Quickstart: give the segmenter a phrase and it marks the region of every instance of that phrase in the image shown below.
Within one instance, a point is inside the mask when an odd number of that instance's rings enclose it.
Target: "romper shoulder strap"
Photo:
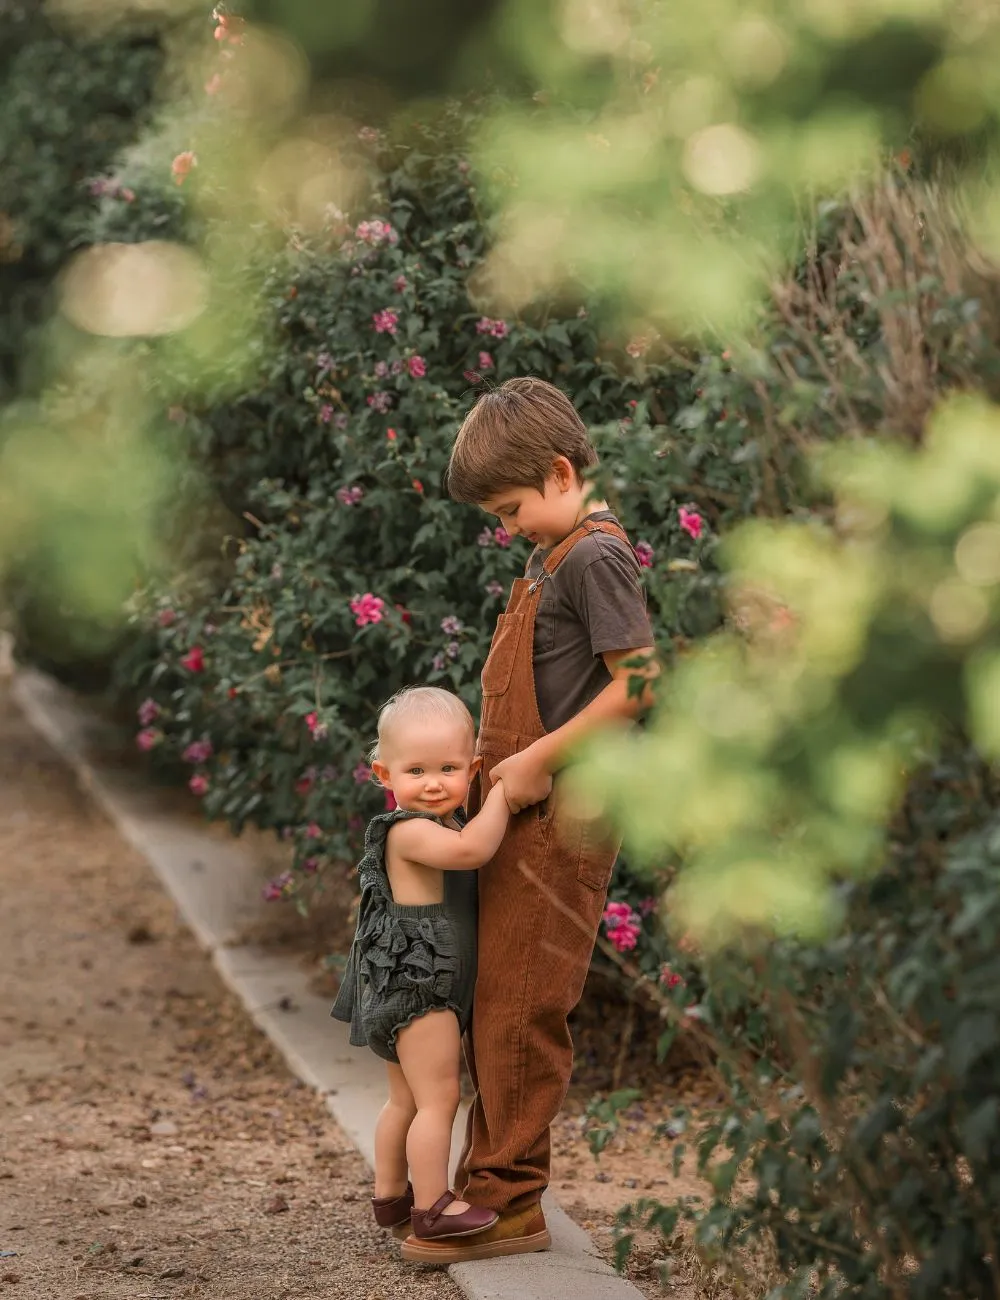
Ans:
[[[543,569],[547,575],[551,575],[560,565],[573,547],[586,536],[598,532],[604,533],[630,545],[627,535],[620,525],[609,520],[594,520],[585,518],[577,529],[570,534],[550,552],[543,564]]]

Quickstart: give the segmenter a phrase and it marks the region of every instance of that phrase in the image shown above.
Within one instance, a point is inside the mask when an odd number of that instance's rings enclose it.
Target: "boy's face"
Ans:
[[[513,486],[499,490],[480,505],[486,512],[496,516],[504,529],[513,536],[522,536],[544,549],[549,549],[569,535],[578,521],[583,508],[585,489],[566,457],[560,457],[553,463],[553,470],[545,480],[542,491],[526,486]]]
[[[384,746],[381,759],[373,762],[373,770],[384,787],[392,791],[399,807],[408,811],[429,812],[441,818],[447,817],[465,803],[470,783],[482,760],[474,755],[474,742],[468,728],[457,722],[440,722],[430,727],[426,721],[397,722]]]

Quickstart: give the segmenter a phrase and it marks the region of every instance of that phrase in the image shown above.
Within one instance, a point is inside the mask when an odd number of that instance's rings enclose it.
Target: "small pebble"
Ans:
[[[596,1173],[595,1180],[602,1183],[608,1183],[612,1182],[612,1176],[604,1171]]]

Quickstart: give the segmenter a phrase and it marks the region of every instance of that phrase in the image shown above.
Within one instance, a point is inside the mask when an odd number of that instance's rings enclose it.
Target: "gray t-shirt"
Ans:
[[[639,576],[639,565],[631,546],[605,533],[592,533],[575,544],[555,572],[541,584],[534,633],[534,672],[536,693],[541,720],[549,732],[557,729],[587,706],[612,681],[601,656],[604,652],[637,649],[653,645],[653,636]],[[529,558],[525,577],[537,578],[549,552],[536,548]],[[591,514],[590,519],[618,522],[611,510]]]

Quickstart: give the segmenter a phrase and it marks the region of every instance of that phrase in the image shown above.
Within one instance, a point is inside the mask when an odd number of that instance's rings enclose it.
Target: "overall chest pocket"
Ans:
[[[489,654],[483,668],[481,681],[483,696],[495,696],[504,694],[509,689],[524,621],[524,614],[500,614]]]

